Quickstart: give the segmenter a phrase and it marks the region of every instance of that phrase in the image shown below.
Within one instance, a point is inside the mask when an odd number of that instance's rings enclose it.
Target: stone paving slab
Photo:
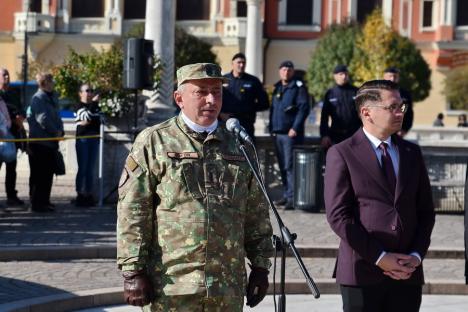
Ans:
[[[287,311],[302,312],[335,312],[342,311],[342,305],[341,296],[337,295],[323,295],[318,300],[309,295],[288,295],[286,298],[286,307]],[[420,312],[465,312],[468,305],[468,296],[447,296],[423,295]],[[74,311],[77,312],[140,312],[141,308],[125,305],[104,307]],[[254,310],[248,307],[244,307],[244,312],[269,312],[274,311],[274,305],[273,296],[267,296]]]
[[[30,298],[69,293],[86,290],[122,286],[122,279],[114,259],[88,259],[86,260],[46,261],[18,261],[0,262],[0,304],[14,301],[30,299]],[[430,283],[437,281],[448,280],[453,283],[462,284],[464,280],[464,260],[454,260],[426,259],[424,263],[426,280]],[[331,278],[335,262],[334,258],[319,258],[315,259],[305,258],[304,263],[310,274],[316,283],[327,283],[333,286],[334,282]],[[294,258],[287,258],[286,279],[297,286],[291,286],[291,292],[304,293],[304,278]],[[321,290],[325,293],[336,292],[335,287],[327,287]],[[279,282],[279,259],[277,266],[276,282]],[[270,280],[273,281],[273,274],[270,274]]]

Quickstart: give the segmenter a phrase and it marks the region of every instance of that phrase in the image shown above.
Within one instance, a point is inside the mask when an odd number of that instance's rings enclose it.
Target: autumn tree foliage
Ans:
[[[462,110],[468,110],[468,65],[456,68],[449,72],[444,83],[444,92],[450,105],[451,109]]]
[[[412,93],[414,101],[421,101],[427,97],[431,88],[430,78],[431,74],[429,66],[422,56],[420,51],[411,40],[401,35],[385,24],[379,8],[369,15],[362,27],[352,24],[332,25],[319,41],[311,59],[307,77],[310,92],[317,98],[321,98],[328,87],[333,84],[332,71],[334,66],[341,63],[349,65],[350,75],[355,85],[359,86],[365,81],[382,78],[384,70],[391,65],[400,69],[400,85]]]

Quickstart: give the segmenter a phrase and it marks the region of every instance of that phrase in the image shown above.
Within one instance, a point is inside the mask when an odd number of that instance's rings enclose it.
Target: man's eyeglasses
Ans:
[[[192,92],[192,94],[194,97],[199,99],[207,96],[212,93],[213,97],[220,97],[222,93],[222,89],[200,89]]]
[[[398,104],[396,103],[388,106],[380,105],[368,105],[371,107],[378,107],[393,113],[401,112],[402,113],[406,113],[406,112],[408,108],[408,104],[403,102]]]
[[[94,90],[92,89],[84,89],[86,90],[82,90],[82,92],[91,93],[93,93]]]

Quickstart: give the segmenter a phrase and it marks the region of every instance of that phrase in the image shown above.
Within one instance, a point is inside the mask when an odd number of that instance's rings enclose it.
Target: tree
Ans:
[[[355,81],[359,85],[366,81],[378,79],[382,77],[382,73],[388,65],[388,60],[389,56],[388,52],[392,39],[392,29],[386,25],[383,19],[381,10],[378,8],[368,16],[361,32],[358,36],[356,43],[357,50],[350,65],[350,70],[354,73]]]
[[[431,88],[430,78],[431,72],[429,66],[413,42],[407,38],[400,35],[385,24],[379,7],[368,17],[363,27],[353,24],[332,25],[319,40],[316,48],[312,55],[307,75],[309,91],[316,98],[322,98],[325,91],[333,84],[332,71],[337,64],[348,64],[351,78],[359,87],[364,81],[382,78],[384,69],[390,66],[398,67],[401,71],[400,80],[400,85],[411,92],[414,101],[421,101],[427,97]]]
[[[133,94],[128,90],[122,89],[123,57],[123,51],[119,45],[114,44],[108,50],[96,51],[80,54],[71,48],[63,64],[55,66],[52,70],[56,84],[56,90],[60,93],[61,97],[72,99],[78,102],[78,90],[81,83],[89,83],[93,88],[98,90],[100,94],[100,106],[102,111],[109,116],[117,117],[122,116],[130,111],[131,103],[133,103]]]
[[[450,104],[451,109],[464,110],[468,110],[468,65],[464,65],[466,66],[459,67],[449,72],[444,82],[444,88],[443,92],[446,96],[447,100]]]
[[[326,30],[324,34],[319,40],[316,48],[312,54],[310,64],[307,73],[307,77],[309,92],[317,99],[321,99],[328,88],[332,86],[334,82],[332,72],[335,66],[339,64],[350,64],[355,52],[355,41],[360,32],[360,27],[356,24],[333,24]]]
[[[357,49],[357,53],[354,54],[350,69],[354,73],[354,77],[357,85],[369,80],[382,78],[384,69],[390,66],[395,66],[401,71],[400,78],[400,85],[411,92],[414,101],[422,101],[428,96],[431,88],[431,84],[430,80],[431,70],[419,51],[411,40],[401,35],[386,25],[383,19],[381,10],[378,7],[366,20],[361,33],[356,43]]]

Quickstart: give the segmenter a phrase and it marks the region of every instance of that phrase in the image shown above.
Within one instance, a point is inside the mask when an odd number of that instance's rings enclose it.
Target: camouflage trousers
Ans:
[[[193,295],[165,296],[160,296],[152,304],[143,307],[143,312],[229,312],[242,312],[243,310],[244,297],[235,297],[231,296],[227,297],[207,297],[203,294],[195,294]]]

